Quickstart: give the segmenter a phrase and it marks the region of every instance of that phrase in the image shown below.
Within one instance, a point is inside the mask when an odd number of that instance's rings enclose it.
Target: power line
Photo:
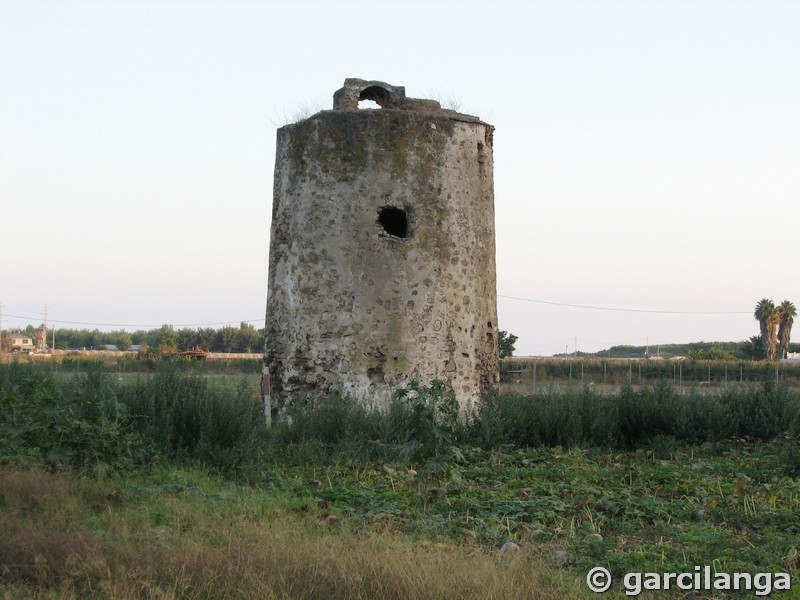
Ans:
[[[498,294],[498,298],[502,298],[533,303],[576,308],[621,312],[660,314],[702,315],[722,315],[751,314],[751,311],[679,311],[659,310],[607,307],[565,303],[502,295]]]
[[[498,294],[498,298],[527,302],[532,303],[573,308],[619,312],[659,314],[696,315],[749,315],[752,311],[687,311],[640,309],[598,306],[549,301]],[[145,325],[110,323],[101,323],[58,320],[52,319],[52,323],[72,325],[81,325],[101,327],[144,328],[160,327],[162,325]],[[233,320],[218,322],[181,324],[171,325],[175,327],[202,327],[235,324],[243,322],[248,323],[263,323],[263,318],[257,319]],[[0,317],[4,316],[14,318],[32,321],[38,321],[42,320],[32,317],[0,313]]]

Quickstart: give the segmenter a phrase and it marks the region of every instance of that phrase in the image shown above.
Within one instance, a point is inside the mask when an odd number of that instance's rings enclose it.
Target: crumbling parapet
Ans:
[[[469,409],[498,381],[492,140],[493,127],[475,117],[440,108],[439,102],[407,98],[404,88],[376,81],[349,79],[334,95],[334,108],[278,130],[271,231],[265,357],[273,416],[279,417],[296,402],[315,403],[338,391],[372,405],[387,407],[394,391],[415,376],[424,381],[438,377],[447,378],[463,409]],[[358,110],[358,101],[368,99],[377,102],[382,110]]]
[[[349,78],[344,81],[344,86],[335,92],[333,98],[333,110],[357,110],[359,101],[370,100],[378,104],[381,108],[388,109],[421,110],[435,111],[442,110],[440,103],[434,100],[406,98],[404,86],[394,86],[378,81],[370,81],[354,78]]]

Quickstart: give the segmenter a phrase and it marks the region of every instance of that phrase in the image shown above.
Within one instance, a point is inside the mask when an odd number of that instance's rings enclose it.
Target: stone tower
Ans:
[[[437,101],[406,98],[404,88],[377,81],[346,79],[343,88],[334,93],[333,109],[278,129],[270,251],[265,354],[265,398],[271,401],[271,416],[281,416],[293,403],[321,401],[335,390],[375,406],[387,407],[394,391],[417,375],[424,384],[437,376],[449,380],[463,410],[474,406],[486,389],[496,385],[498,368],[492,138],[494,128],[477,118],[441,108]],[[373,100],[381,109],[359,109],[360,100]]]

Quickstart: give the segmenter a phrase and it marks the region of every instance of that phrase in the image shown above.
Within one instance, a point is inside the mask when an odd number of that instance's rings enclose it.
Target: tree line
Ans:
[[[112,346],[120,350],[127,351],[133,346],[139,346],[141,351],[157,355],[161,355],[195,349],[199,349],[210,352],[244,353],[258,353],[263,351],[265,336],[265,329],[257,329],[249,323],[241,322],[238,327],[226,326],[218,329],[212,328],[187,328],[175,329],[172,325],[166,324],[157,329],[128,332],[124,330],[106,331],[83,329],[56,329],[55,334],[55,348],[64,350],[73,349],[89,349],[102,350]],[[36,339],[42,328],[29,325],[18,332]],[[2,348],[5,352],[10,349],[10,333],[3,330]],[[48,346],[53,344],[53,330],[47,333]]]

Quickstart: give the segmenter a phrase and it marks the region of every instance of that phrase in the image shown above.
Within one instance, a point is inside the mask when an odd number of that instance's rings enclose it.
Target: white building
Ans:
[[[19,334],[12,334],[10,335],[11,339],[11,352],[18,352],[29,353],[33,352],[35,348],[33,339],[31,337]]]

